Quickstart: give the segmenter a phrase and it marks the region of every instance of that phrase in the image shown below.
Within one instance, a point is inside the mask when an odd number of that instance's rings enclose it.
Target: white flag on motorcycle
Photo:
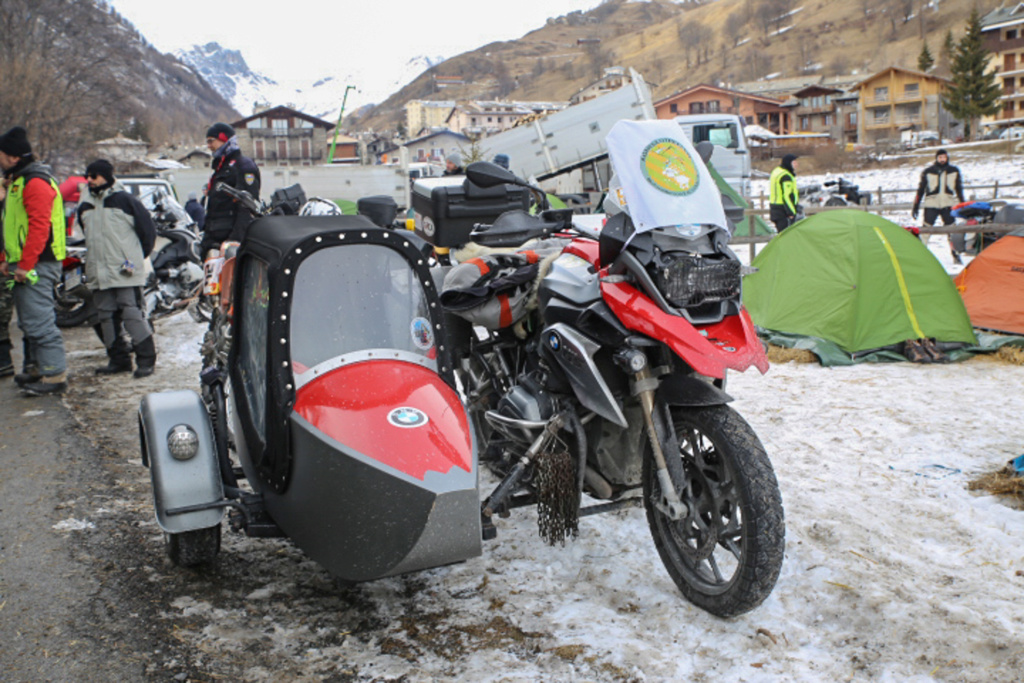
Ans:
[[[707,168],[679,125],[672,120],[632,121],[623,120],[614,125],[606,139],[613,167],[621,186],[628,212],[637,231],[641,232],[665,226],[711,224],[727,230],[728,226],[717,185]]]

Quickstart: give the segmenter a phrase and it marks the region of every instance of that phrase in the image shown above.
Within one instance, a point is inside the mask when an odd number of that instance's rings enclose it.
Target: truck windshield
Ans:
[[[728,148],[733,149],[739,147],[737,127],[735,124],[699,124],[693,126],[693,138],[692,140],[694,144],[705,141]]]
[[[432,359],[436,356],[434,332],[425,295],[419,278],[401,254],[385,246],[363,244],[321,249],[303,261],[296,276],[291,309],[291,353],[294,372],[298,375],[322,363],[353,353],[367,354],[372,351],[375,358],[380,350],[391,350],[390,358],[407,353]]]

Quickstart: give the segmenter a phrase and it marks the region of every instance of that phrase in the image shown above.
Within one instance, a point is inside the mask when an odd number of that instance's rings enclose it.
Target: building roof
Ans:
[[[269,117],[284,115],[301,119],[328,130],[334,128],[335,124],[304,113],[287,106],[281,105],[263,110],[250,116],[231,123],[232,127],[240,127],[253,120],[264,117]]]
[[[982,31],[994,30],[1006,25],[1012,25],[1024,22],[1024,2],[1006,6],[1002,5],[984,16],[981,20],[981,25]]]
[[[778,105],[782,104],[781,100],[772,97],[768,97],[743,91],[725,88],[708,84],[699,84],[680,91],[679,91],[654,103],[655,108],[660,105],[680,98],[693,92],[701,90],[709,90],[721,94],[729,96],[755,100],[768,104]]]
[[[843,92],[843,89],[814,84],[792,93],[792,97],[798,99],[815,94],[838,94]]]
[[[951,82],[948,79],[918,71],[896,66],[891,66],[877,72],[855,84],[853,87],[858,89],[866,83],[876,79],[883,74],[893,71],[898,71],[918,76],[922,78],[947,83]]]
[[[756,93],[770,97],[786,96],[809,85],[822,83],[824,79],[821,75],[811,75],[786,78],[775,78],[737,83],[732,86],[737,90],[748,93]]]
[[[469,141],[469,137],[457,132],[452,131],[448,129],[437,131],[435,131],[428,134],[408,141],[402,144],[402,146],[408,146],[414,144],[421,143],[431,138],[443,135],[453,136],[462,140]]]

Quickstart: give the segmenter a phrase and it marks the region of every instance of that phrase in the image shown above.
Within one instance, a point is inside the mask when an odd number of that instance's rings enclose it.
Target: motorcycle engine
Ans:
[[[499,414],[508,418],[536,422],[546,421],[554,415],[556,407],[555,402],[551,396],[532,375],[523,375],[517,385],[513,386],[499,401],[497,408]]]
[[[204,272],[202,268],[196,264],[191,262],[187,262],[181,266],[179,274],[180,280],[189,288],[203,281],[204,279]]]

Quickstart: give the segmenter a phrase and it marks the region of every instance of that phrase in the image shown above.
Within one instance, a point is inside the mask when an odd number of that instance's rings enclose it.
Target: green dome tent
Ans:
[[[830,342],[850,357],[889,347],[896,351],[904,340],[934,338],[940,343],[977,344],[967,312],[949,274],[921,241],[899,226],[876,215],[856,210],[840,210],[820,213],[798,222],[773,239],[751,263],[759,271],[744,279],[743,301],[756,325],[767,331],[812,338],[799,346],[814,351],[824,362],[833,350],[819,341]]]

